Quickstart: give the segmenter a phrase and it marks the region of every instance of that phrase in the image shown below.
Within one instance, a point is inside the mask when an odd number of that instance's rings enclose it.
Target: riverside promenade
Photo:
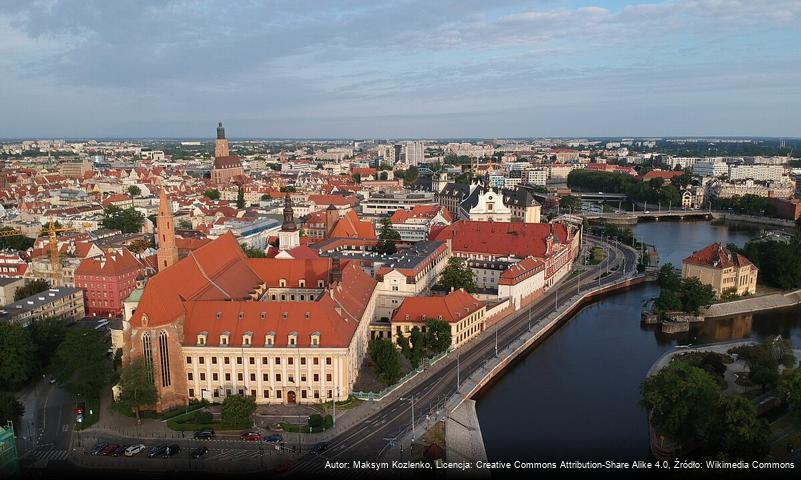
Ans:
[[[791,307],[801,304],[801,289],[792,291],[758,296],[752,296],[732,301],[713,304],[703,312],[704,318],[711,318],[738,315],[761,311]]]

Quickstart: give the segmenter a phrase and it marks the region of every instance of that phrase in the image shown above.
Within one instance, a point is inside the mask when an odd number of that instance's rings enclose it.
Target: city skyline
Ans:
[[[726,137],[798,137],[801,100],[799,53],[786,46],[800,43],[801,5],[793,1],[753,2],[730,1],[578,2],[554,0],[537,2],[497,2],[489,9],[480,2],[437,2],[434,6],[413,1],[384,4],[353,2],[340,6],[282,2],[257,7],[208,2],[132,3],[108,5],[103,2],[11,2],[0,7],[0,65],[5,71],[0,97],[3,138],[41,137],[74,138],[206,138],[209,124],[222,120],[240,138],[416,138],[721,136]]]

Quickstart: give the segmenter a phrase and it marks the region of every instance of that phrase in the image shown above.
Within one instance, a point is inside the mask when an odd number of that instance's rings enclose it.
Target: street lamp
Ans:
[[[415,421],[414,412],[414,394],[413,394],[409,397],[402,397],[399,399],[403,401],[407,400],[411,400],[411,421],[412,437],[412,441],[416,440],[415,439],[415,426],[414,419]]]

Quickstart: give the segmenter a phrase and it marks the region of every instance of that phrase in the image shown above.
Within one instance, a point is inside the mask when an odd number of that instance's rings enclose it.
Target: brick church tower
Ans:
[[[215,143],[215,157],[225,157],[229,156],[229,146],[228,141],[225,136],[225,130],[220,121],[217,128],[217,135]]]
[[[158,269],[160,271],[164,270],[178,261],[178,250],[176,245],[175,236],[174,222],[171,203],[166,194],[166,191],[162,186],[160,196],[160,206],[157,221],[158,249],[157,255]]]

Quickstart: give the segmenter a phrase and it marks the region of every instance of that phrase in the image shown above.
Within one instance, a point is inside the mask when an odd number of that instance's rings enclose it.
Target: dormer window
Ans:
[[[260,319],[262,320],[266,319],[266,312],[261,312],[260,315]]]
[[[223,313],[218,311],[217,313],[216,311],[216,318],[217,320],[221,319],[222,314]]]
[[[319,332],[315,332],[311,334],[311,346],[316,347],[320,346],[320,334]]]
[[[208,333],[204,331],[204,332],[199,333],[197,336],[197,345],[200,346],[204,346],[206,345],[207,337]]]
[[[299,288],[305,288],[305,281],[306,280],[303,279],[299,280]]]
[[[221,346],[227,346],[229,343],[229,337],[230,335],[228,331],[224,332],[220,335],[220,342],[219,342]]]
[[[279,282],[279,287],[286,287],[286,280],[284,279],[280,279]]]
[[[244,316],[244,312],[242,311],[241,310],[238,314],[238,319],[241,320],[242,320]]]
[[[318,288],[324,288],[324,281],[322,280],[318,280]]]
[[[275,332],[271,332],[266,333],[265,340],[265,346],[266,346],[270,347],[274,345]]]
[[[249,331],[248,330],[243,336],[242,342],[243,346],[250,346],[252,343],[252,337],[253,333]]]
[[[293,331],[292,333],[291,331],[288,337],[288,346],[292,347],[297,346],[297,332]]]

